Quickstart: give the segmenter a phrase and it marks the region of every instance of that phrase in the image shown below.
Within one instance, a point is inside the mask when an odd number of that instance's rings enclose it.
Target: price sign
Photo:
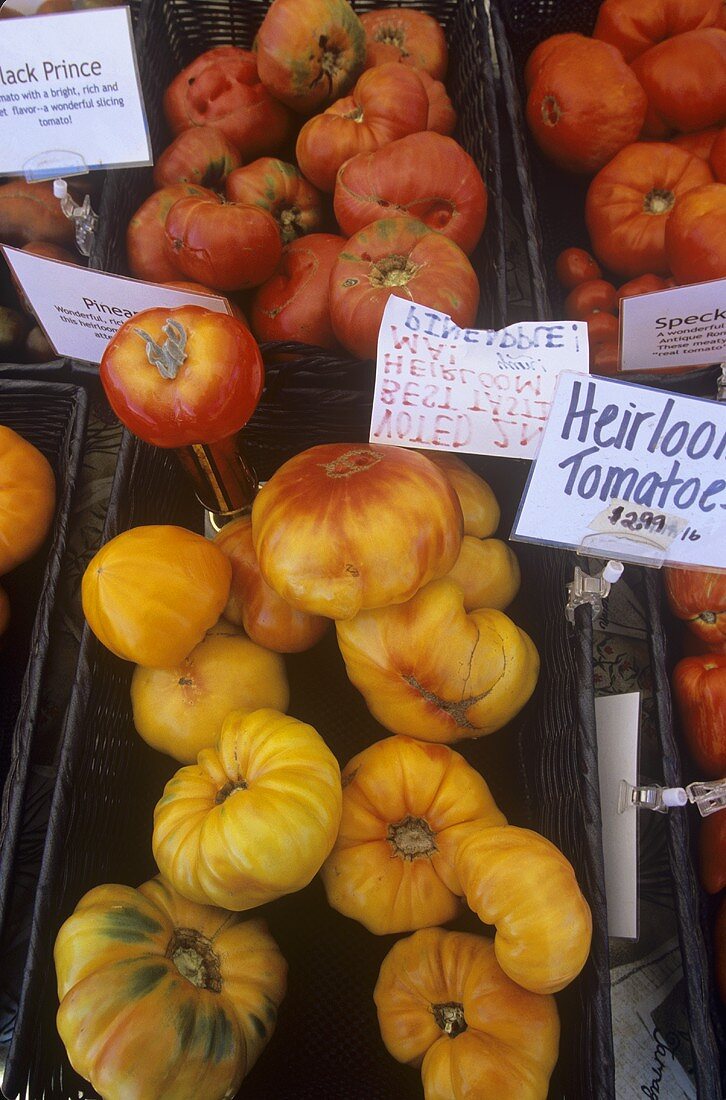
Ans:
[[[718,362],[726,357],[726,279],[712,281],[623,299],[621,306],[621,367],[623,371],[648,370],[705,365]]]
[[[373,409],[369,439],[374,443],[532,459],[536,455],[558,374],[566,368],[588,372],[587,326],[582,322],[526,322],[500,330],[461,329],[446,314],[394,296],[388,300],[379,333]]]
[[[40,326],[59,355],[99,363],[108,342],[124,322],[139,312],[158,306],[176,307],[191,303],[219,312],[231,312],[228,301],[220,296],[198,294],[109,274],[42,257],[3,245],[2,250],[22,291],[30,303]]]
[[[726,405],[604,378],[587,378],[567,372],[559,380],[537,460],[532,468],[512,534],[513,539],[571,548],[587,554],[656,566],[664,564],[726,570]]]
[[[68,175],[93,169],[152,164],[152,154],[139,83],[128,7],[24,17],[3,21],[2,50],[0,57],[0,175],[23,175],[32,180]]]

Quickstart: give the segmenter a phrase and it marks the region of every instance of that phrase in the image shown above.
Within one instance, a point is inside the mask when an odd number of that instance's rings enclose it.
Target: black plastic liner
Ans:
[[[531,634],[542,656],[542,673],[534,698],[508,728],[488,737],[454,746],[484,775],[511,822],[535,828],[555,842],[571,860],[594,915],[593,950],[582,974],[557,998],[562,1021],[561,1053],[549,1093],[552,1099],[614,1096],[608,961],[595,738],[590,608],[578,608],[576,630],[567,623],[563,605],[576,558],[560,551],[516,545],[523,572],[523,587],[510,613]],[[76,681],[67,717],[34,913],[27,969],[2,1091],[11,1098],[28,1089],[32,1099],[91,1098],[94,1091],[71,1071],[54,1025],[57,1002],[51,951],[57,930],[87,889],[110,880],[136,885],[155,873],[151,852],[151,812],[176,764],[143,743],[133,729],[128,688],[133,666],[112,656],[85,630]],[[372,998],[378,967],[394,938],[376,936],[328,908],[318,879],[303,891],[262,908],[290,966],[289,989],[272,1043],[239,1092],[249,1100],[389,1100],[393,1096],[420,1098],[420,1074],[391,1060],[380,1041]],[[263,402],[243,434],[249,458],[265,478],[289,455],[319,442],[366,440],[370,407],[370,364],[342,362],[323,352],[270,366]],[[332,633],[311,651],[286,659],[291,685],[290,712],[316,726],[343,764],[362,747],[388,734],[370,717],[361,697],[349,684]],[[204,516],[172,456],[124,436],[103,539],[142,523],[179,523],[199,530]],[[526,461],[469,457],[470,464],[490,482],[503,506],[502,535],[507,536],[529,470]],[[457,926],[486,932],[471,914]]]
[[[42,679],[51,636],[51,616],[65,548],[75,486],[82,459],[87,413],[87,394],[75,385],[50,382],[0,379],[0,424],[12,428],[45,454],[55,474],[57,498],[53,525],[42,547],[33,557],[3,577],[1,583],[8,593],[11,606],[10,626],[0,643],[0,781],[2,804],[0,820],[0,930],[4,919],[16,858],[24,796],[41,694]]]
[[[398,0],[395,4],[373,0],[351,0],[356,12],[388,7],[412,7],[434,16],[445,29],[450,59],[446,85],[460,119],[455,136],[474,159],[488,187],[489,199],[487,223],[483,238],[470,258],[479,278],[481,294],[479,326],[500,328],[506,319],[506,291],[499,135],[493,65],[489,41],[489,22],[482,0]],[[156,159],[172,138],[165,124],[162,108],[163,91],[178,72],[202,52],[215,46],[230,43],[249,50],[271,0],[143,0],[135,31],[141,78],[154,153]],[[90,261],[91,266],[114,273],[128,274],[125,251],[125,234],[129,220],[153,188],[151,169],[129,169],[111,173],[104,188],[99,231]]]

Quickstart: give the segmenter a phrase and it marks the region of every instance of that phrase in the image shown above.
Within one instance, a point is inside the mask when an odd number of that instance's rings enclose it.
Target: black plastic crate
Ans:
[[[523,545],[516,547],[525,580],[511,616],[532,634],[542,657],[542,671],[535,697],[505,731],[454,746],[484,774],[510,821],[538,829],[559,845],[572,862],[594,916],[593,949],[583,973],[557,997],[562,1023],[561,1051],[549,1097],[613,1096],[613,1062],[594,713],[590,608],[579,608],[575,631],[565,619],[566,584],[572,577],[575,555]],[[27,970],[2,1090],[11,1098],[28,1089],[33,1100],[95,1095],[70,1069],[55,1028],[57,1000],[52,960],[54,936],[85,891],[102,882],[118,881],[136,885],[155,872],[151,854],[151,811],[176,763],[148,748],[135,733],[130,714],[129,684],[133,666],[112,656],[86,628],[82,641],[77,678],[67,717],[33,921]],[[421,1096],[420,1075],[390,1059],[380,1040],[372,1000],[374,978],[393,937],[377,937],[329,908],[317,879],[306,889],[262,908],[290,966],[289,989],[272,1044],[240,1089],[245,1098],[379,1100]],[[320,442],[366,440],[370,407],[370,364],[339,361],[326,352],[270,367],[263,402],[243,434],[249,457],[264,478],[293,453]],[[286,659],[291,685],[290,712],[316,726],[343,764],[368,743],[385,735],[349,683],[332,635],[312,650]],[[173,521],[201,530],[203,515],[173,457],[126,436],[121,449],[104,538],[133,525]],[[503,506],[502,534],[506,537],[527,475],[526,461],[471,457],[470,464],[490,482]],[[472,916],[459,926],[482,929]]]
[[[489,200],[487,223],[482,239],[471,257],[481,286],[479,321],[482,327],[501,327],[506,321],[506,290],[499,134],[493,63],[490,51],[489,24],[483,0],[381,0],[351,0],[357,12],[392,6],[414,7],[435,17],[445,29],[450,58],[447,88],[460,117],[455,136],[474,159],[488,187]],[[271,0],[142,0],[136,31],[139,66],[154,154],[157,158],[171,139],[162,111],[163,91],[179,71],[203,51],[227,43],[249,50]],[[129,220],[153,188],[150,169],[126,169],[109,174],[100,209],[100,227],[91,259],[91,266],[114,273],[129,274],[125,254],[125,234]]]
[[[51,618],[63,560],[75,486],[81,465],[87,416],[87,396],[84,390],[70,384],[0,378],[0,423],[18,432],[44,454],[54,470],[57,496],[54,522],[45,543],[31,559],[1,578],[11,601],[11,620],[0,657],[0,786],[2,790],[2,808],[0,820],[0,929],[3,923],[16,857],[24,795],[32,753],[45,664],[51,637]]]

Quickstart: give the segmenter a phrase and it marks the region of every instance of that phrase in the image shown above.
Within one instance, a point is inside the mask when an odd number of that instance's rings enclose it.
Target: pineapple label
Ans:
[[[588,372],[587,325],[583,322],[522,322],[500,330],[462,329],[443,313],[392,295],[387,304],[379,331],[373,408],[369,438],[372,443],[531,459],[536,455],[558,375],[563,369]]]
[[[726,357],[726,278],[680,287],[624,299],[621,304],[621,367],[622,371],[655,370],[702,366],[719,362]]]
[[[570,548],[584,554],[653,566],[674,565],[696,568],[723,569],[726,532],[726,405],[713,400],[685,396],[614,380],[565,372],[558,381],[538,457],[531,470],[512,533],[512,539]]]
[[[22,17],[3,21],[0,67],[0,175],[24,176],[31,181],[81,173],[94,169],[152,164],[152,154],[136,63],[129,9],[122,7]]]

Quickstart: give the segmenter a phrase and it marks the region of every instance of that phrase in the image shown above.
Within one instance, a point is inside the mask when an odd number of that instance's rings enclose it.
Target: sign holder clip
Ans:
[[[670,807],[682,807],[690,803],[695,804],[703,818],[726,807],[726,778],[713,780],[695,781],[684,787],[667,788],[656,785],[634,786],[626,780],[621,780],[618,803],[618,812],[622,813],[629,808],[645,808],[661,813],[666,813]]]
[[[587,603],[592,606],[594,617],[601,612],[603,600],[609,595],[612,584],[616,582],[622,574],[624,569],[622,562],[613,559],[607,562],[601,573],[594,575],[587,574],[579,566],[575,566],[573,581],[567,585],[568,598],[566,606],[566,615],[569,622],[574,623],[576,607]]]
[[[76,245],[83,256],[90,256],[99,222],[98,215],[92,210],[89,195],[85,195],[83,202],[79,207],[68,192],[67,182],[61,178],[56,178],[53,182],[53,189],[55,197],[59,199],[62,212],[70,220],[74,223]]]
[[[717,388],[716,401],[726,401],[726,361],[720,363],[720,374],[717,380]]]

